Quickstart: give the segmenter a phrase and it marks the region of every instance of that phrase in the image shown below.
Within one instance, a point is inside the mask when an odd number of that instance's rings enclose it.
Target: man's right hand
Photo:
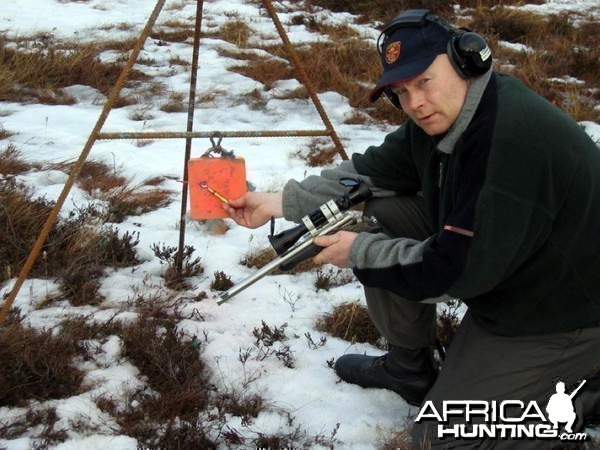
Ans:
[[[265,224],[273,217],[279,218],[283,217],[282,204],[282,193],[248,192],[243,196],[235,200],[231,200],[223,206],[231,218],[239,225],[249,228],[257,228]]]

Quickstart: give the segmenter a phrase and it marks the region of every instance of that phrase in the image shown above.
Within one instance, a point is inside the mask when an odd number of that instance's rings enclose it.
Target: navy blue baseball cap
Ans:
[[[450,31],[427,19],[421,26],[400,27],[393,31],[383,43],[381,51],[381,61],[383,69],[383,75],[369,96],[372,103],[379,98],[385,88],[394,84],[408,80],[415,77],[423,72],[430,66],[437,56],[447,52],[447,46],[453,35]]]

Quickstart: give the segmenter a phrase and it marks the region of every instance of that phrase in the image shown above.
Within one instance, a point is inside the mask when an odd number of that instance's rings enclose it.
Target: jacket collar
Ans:
[[[474,79],[467,92],[465,102],[457,119],[453,125],[438,143],[437,147],[442,153],[451,154],[458,140],[471,122],[481,100],[484,91],[494,71],[490,68],[486,73]]]

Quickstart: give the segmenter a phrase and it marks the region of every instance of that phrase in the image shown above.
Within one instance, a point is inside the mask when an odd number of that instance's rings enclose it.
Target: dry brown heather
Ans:
[[[191,299],[186,295],[187,280],[204,270],[192,247],[186,247],[179,262],[174,248],[157,242],[151,249],[164,265],[164,289],[133,293],[122,309],[137,314],[137,320],[124,325],[116,320],[118,313],[100,324],[89,317],[69,318],[54,330],[42,332],[28,328],[15,308],[0,330],[0,405],[25,406],[79,394],[88,389],[78,362],[93,359],[94,342],[104,342],[115,334],[123,343],[123,357],[136,364],[147,384],[124,403],[106,395],[95,398],[98,407],[115,418],[121,433],[137,438],[140,446],[155,448],[207,448],[215,446],[208,436],[220,435],[225,445],[278,448],[297,446],[300,438],[315,445],[334,448],[336,431],[309,437],[289,419],[290,433],[274,435],[258,433],[250,437],[224,425],[232,414],[248,424],[262,411],[281,410],[247,389],[259,374],[247,370],[241,389],[215,390],[201,355],[203,336],[190,338],[176,330],[181,319],[205,320],[198,312],[183,316],[181,304],[205,300],[204,291]],[[438,0],[402,0],[391,9],[389,0],[309,0],[307,10],[292,14],[291,21],[332,39],[296,49],[318,91],[335,91],[347,97],[356,111],[347,123],[401,122],[402,116],[383,100],[371,106],[366,96],[379,75],[379,60],[374,48],[350,25],[333,26],[317,21],[310,9],[322,7],[359,14],[358,23],[389,20],[402,9],[426,7],[487,36],[499,68],[514,73],[577,120],[600,120],[594,107],[600,98],[600,24],[577,14],[563,14],[544,17],[505,7],[519,2],[506,0],[500,8],[491,0],[467,0],[460,5],[468,10],[467,18],[455,17],[454,2]],[[47,298],[40,309],[66,299],[73,305],[103,305],[98,286],[107,268],[140,265],[136,256],[137,234],[119,235],[113,227],[100,225],[166,206],[174,193],[162,188],[163,179],[151,179],[137,186],[104,162],[87,161],[78,176],[78,186],[107,205],[107,209],[88,208],[55,225],[31,273],[35,277],[55,279],[61,288],[60,298]],[[0,37],[0,101],[20,102],[73,103],[63,89],[72,84],[85,84],[107,95],[119,75],[124,62],[102,64],[97,56],[106,49],[129,51],[134,42],[104,42],[86,46],[55,43],[48,35],[10,40]],[[15,145],[8,141],[12,133],[0,123],[0,282],[16,276],[53,205],[48,201],[33,198],[15,180],[16,174],[48,168],[24,161]],[[240,62],[231,69],[262,82],[265,87],[237,100],[259,108],[268,100],[273,83],[296,76],[283,45],[263,47],[270,56],[259,57],[245,52],[250,46],[253,30],[234,14],[225,26],[209,35],[233,43],[238,49],[223,54]],[[339,305],[316,322],[315,328],[342,339],[386,345],[370,322],[366,310],[357,303]],[[10,439],[29,433],[44,449],[68,439],[67,431],[57,427],[58,415],[52,407],[35,407],[11,424],[0,423],[0,435]],[[249,359],[273,355],[292,368],[294,356],[285,345],[285,325],[263,324],[245,350],[240,349],[239,361],[245,367]],[[127,85],[143,84],[165,112],[184,112],[186,100],[178,94],[165,92],[161,85],[134,70]],[[292,272],[315,272],[317,290],[347,282],[347,275],[316,266],[307,261]],[[295,157],[304,158],[309,166],[331,163],[332,149],[317,139]],[[184,42],[192,36],[189,25],[173,22],[152,33],[152,38],[166,42]],[[448,346],[456,329],[458,304],[454,303],[440,316],[439,339]],[[379,436],[380,448],[412,448],[406,431],[393,436]],[[248,254],[241,263],[259,268],[275,256],[271,249],[258,249]],[[226,272],[214,272],[213,289],[226,289],[232,281]],[[498,44],[498,40],[527,45],[531,52],[518,52]],[[198,105],[228,94],[217,91],[198,95]],[[557,83],[549,80],[570,75],[586,83]],[[308,99],[306,88],[300,88],[285,98]],[[148,109],[142,104],[131,112],[142,121]],[[70,172],[72,163],[54,164],[51,169]],[[294,299],[283,291],[282,299],[294,309]],[[138,102],[136,98],[122,98],[118,106]],[[325,342],[315,342],[307,335],[310,348],[317,348]],[[190,62],[173,59],[171,63],[186,68]],[[587,442],[586,448],[599,448],[597,442]],[[195,419],[200,415],[205,418],[201,425]],[[133,400],[143,407],[132,408]]]

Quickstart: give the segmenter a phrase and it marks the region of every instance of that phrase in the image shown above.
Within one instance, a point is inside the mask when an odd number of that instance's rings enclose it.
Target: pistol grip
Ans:
[[[281,264],[279,267],[280,270],[286,272],[292,269],[297,265],[306,259],[311,258],[317,255],[325,247],[321,247],[314,244],[311,244],[292,259]]]

